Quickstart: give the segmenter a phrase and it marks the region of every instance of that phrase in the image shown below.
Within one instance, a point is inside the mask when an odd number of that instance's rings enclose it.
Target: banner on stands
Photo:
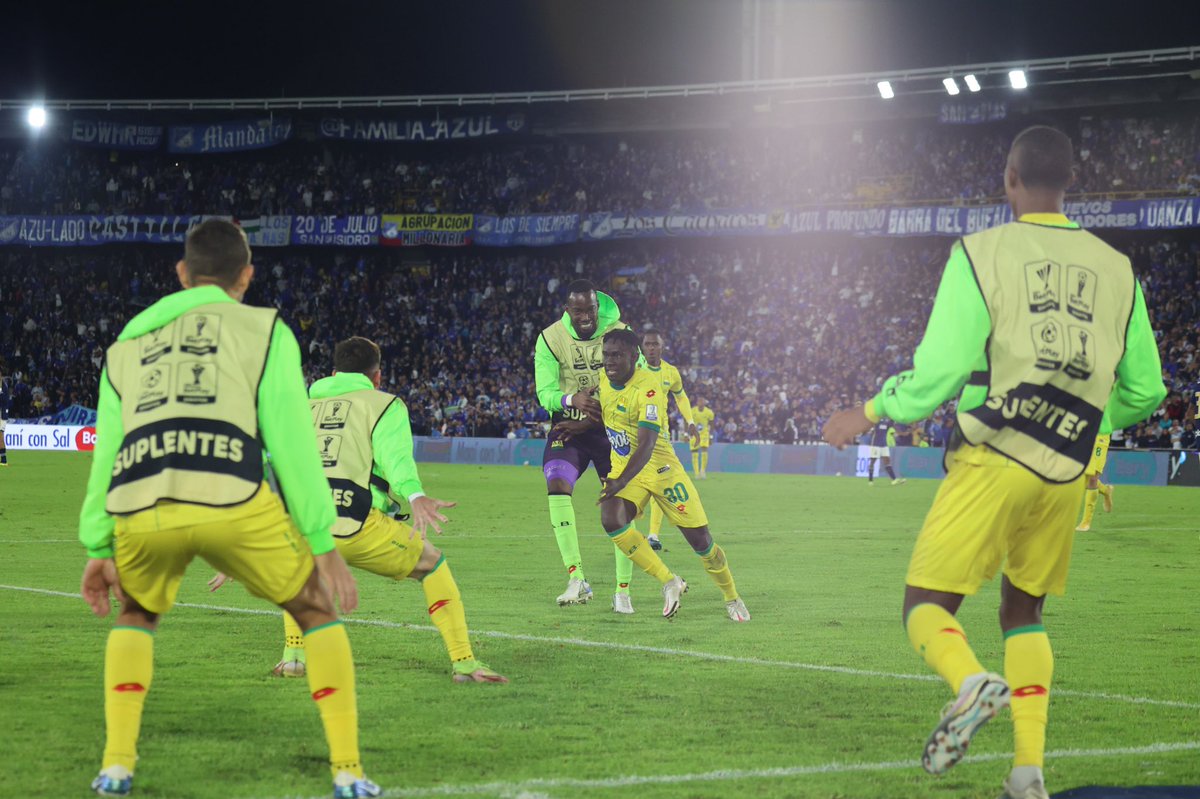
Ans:
[[[251,247],[284,247],[290,244],[292,221],[292,216],[280,216],[265,216],[236,220],[244,231]]]
[[[94,451],[96,439],[95,427],[90,426],[44,425],[14,424],[9,423],[3,432],[4,443],[8,449],[25,450]]]
[[[164,126],[80,118],[72,120],[69,136],[72,143],[101,148],[117,150],[150,150],[157,149],[162,145]]]
[[[379,244],[380,228],[380,217],[376,215],[356,215],[354,216],[300,216],[292,217],[291,233],[291,244],[296,245],[373,246]]]
[[[382,225],[379,242],[386,246],[464,246],[471,243],[474,223],[473,214],[418,214],[390,215],[384,214],[382,218]]]
[[[174,125],[169,128],[168,150],[173,153],[198,154],[235,152],[270,147],[283,143],[291,138],[293,126],[289,118],[264,118],[229,121],[207,124]]]
[[[938,119],[941,124],[979,124],[1006,119],[1008,110],[1006,101],[953,102],[948,101],[941,104]]]
[[[0,216],[0,245],[51,246],[84,246],[115,243],[183,243],[190,228],[209,217],[197,215],[163,216],[117,215],[84,215],[55,217],[35,216]]]
[[[545,214],[501,217],[475,214],[473,244],[485,246],[548,246],[575,242],[579,239],[580,214]]]
[[[614,213],[608,212],[592,213],[583,221],[580,238],[584,240],[598,240],[651,237],[698,237],[723,235],[768,234],[789,234],[789,212],[785,210],[747,211],[720,210],[694,213],[673,212]]]
[[[320,120],[320,134],[324,138],[376,142],[427,142],[478,139],[523,133],[526,129],[526,120],[522,113],[505,114],[484,114],[441,118],[413,119],[362,119],[339,117],[326,117]]]

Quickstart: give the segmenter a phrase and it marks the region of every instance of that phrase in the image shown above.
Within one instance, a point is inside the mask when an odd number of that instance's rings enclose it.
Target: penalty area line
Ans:
[[[750,769],[725,769],[699,773],[656,775],[633,775],[610,778],[585,779],[569,778],[539,778],[516,781],[450,785],[385,790],[383,796],[392,799],[419,799],[444,796],[496,796],[508,799],[538,795],[542,791],[558,789],[581,790],[619,789],[647,785],[671,785],[693,783],[792,778],[819,775],[909,770],[920,774],[915,758],[901,761],[830,763],[816,765]],[[1200,750],[1200,741],[1157,743],[1134,747],[1069,749],[1047,752],[1045,757],[1053,760],[1070,759],[1089,759],[1166,754]],[[990,753],[966,757],[963,763],[981,763],[1011,760],[1012,753]]]
[[[890,672],[832,665],[787,661],[627,643],[599,641],[579,638],[556,637],[488,630],[471,630],[471,636],[484,638],[649,654],[714,662],[801,670],[858,677],[925,682],[940,682],[941,678],[935,675]],[[1054,689],[1055,696],[1083,698],[1123,703],[1200,710],[1200,702],[1193,702],[1068,689]],[[198,603],[177,602],[174,607],[235,614],[277,617],[281,611],[265,608],[244,608]],[[438,632],[435,626],[380,620],[343,617],[344,623],[377,628]],[[49,596],[78,599],[79,594],[48,589],[0,584],[0,589]]]

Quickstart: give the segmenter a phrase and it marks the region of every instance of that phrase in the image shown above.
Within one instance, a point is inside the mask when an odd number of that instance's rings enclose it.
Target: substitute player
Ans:
[[[711,433],[714,417],[714,412],[707,404],[706,398],[702,396],[697,398],[695,407],[693,411],[693,419],[697,433],[691,440],[691,448],[693,472],[700,481],[706,479],[706,473],[708,458],[708,453],[711,442]]]
[[[109,614],[111,589],[121,602],[116,624],[109,634],[105,660],[106,743],[101,772],[91,786],[100,795],[121,796],[131,793],[142,711],[153,673],[153,636],[161,616],[172,607],[187,565],[196,555],[242,582],[249,591],[288,610],[304,632],[309,658],[308,683],[319,710],[329,745],[335,799],[381,796],[380,788],[364,778],[358,749],[355,680],[349,642],[328,591],[350,612],[358,602],[355,584],[329,533],[336,517],[312,437],[298,344],[275,310],[240,304],[254,272],[245,234],[231,222],[209,219],[190,231],[176,272],[184,290],[165,297],[132,319],[109,349],[100,380],[96,446],[80,522],[80,538],[88,553],[80,591],[97,616]],[[263,444],[269,450],[287,506],[264,483]]]
[[[509,682],[505,678],[474,657],[460,593],[443,554],[424,537],[428,526],[440,534],[441,510],[455,505],[425,495],[413,456],[413,443],[407,408],[399,397],[379,390],[382,380],[380,348],[367,338],[353,337],[335,345],[333,375],[313,383],[309,390],[313,429],[338,516],[332,528],[336,546],[348,565],[399,581],[408,578],[421,582],[429,616],[440,632],[451,660],[453,682]],[[304,637],[294,618],[284,613],[285,654],[273,673],[283,676],[303,676],[306,672]],[[412,527],[388,515],[397,509],[392,495],[405,497],[411,505]],[[215,591],[223,581],[219,576],[209,583]]]
[[[891,485],[898,485],[907,481],[903,478],[899,478],[891,465],[891,445],[894,440],[894,429],[889,421],[881,419],[868,434],[869,440],[869,452],[868,477],[869,485],[873,486],[876,472],[876,463],[882,460],[882,465],[891,479]]]
[[[661,379],[662,390],[674,400],[678,411],[688,428],[689,441],[698,443],[698,430],[692,419],[692,407],[683,385],[681,374],[677,368],[663,359],[662,354],[665,347],[665,340],[659,332],[648,332],[642,336],[642,353],[644,357],[644,367]],[[662,545],[659,536],[663,518],[663,512],[658,503],[650,503],[650,516],[648,541],[654,550],[662,550]]]
[[[1101,424],[1100,433],[1096,438],[1091,458],[1085,472],[1087,482],[1086,486],[1083,517],[1076,529],[1077,533],[1090,531],[1098,496],[1103,496],[1105,513],[1111,513],[1113,509],[1113,486],[1104,484],[1100,479],[1106,465],[1107,453],[1110,443],[1112,426],[1105,417]]]
[[[1128,259],[1063,216],[1063,196],[1074,175],[1071,140],[1055,129],[1035,126],[1018,134],[1010,150],[1004,179],[1015,222],[964,237],[952,248],[912,370],[886,380],[881,392],[863,406],[834,414],[822,431],[826,440],[841,447],[885,417],[905,423],[924,418],[960,391],[955,433],[947,451],[948,471],[916,542],[906,581],[904,621],[912,645],[957,694],[923,748],[922,763],[932,773],[942,773],[961,759],[974,732],[1011,701],[1016,753],[1003,795],[1012,799],[1046,799],[1042,770],[1053,656],[1041,616],[1046,594],[1064,593],[1084,471],[1106,408],[1112,425],[1124,427],[1148,417],[1165,397],[1158,352],[1143,297]],[[965,595],[973,594],[1004,563],[999,617],[1005,640],[1004,676],[986,671],[975,656],[955,615]]]
[[[661,505],[666,516],[675,524],[701,560],[707,572],[723,593],[728,617],[735,622],[747,622],[751,616],[739,596],[723,550],[712,540],[706,515],[698,493],[671,446],[668,436],[659,435],[667,421],[666,396],[655,373],[636,368],[639,354],[638,337],[630,330],[615,330],[606,335],[603,342],[604,372],[600,392],[605,430],[611,445],[613,465],[605,480],[600,500],[602,523],[610,538],[631,560],[663,585],[664,617],[670,618],[678,612],[680,596],[688,589],[685,581],[671,572],[641,534],[633,526],[633,521],[650,500]],[[581,422],[568,422],[560,426],[564,435],[575,435]]]
[[[601,345],[603,334],[624,327],[616,301],[586,280],[575,280],[566,287],[566,301],[563,316],[543,330],[536,343],[534,360],[536,393],[540,404],[551,414],[552,422],[592,420],[598,424],[600,420],[600,405],[593,395],[599,384],[599,372],[602,366]],[[609,444],[599,426],[589,426],[584,433],[565,439],[553,430],[547,438],[543,459],[550,516],[561,557],[568,573],[567,588],[556,600],[560,606],[588,603],[593,591],[583,571],[572,497],[576,482],[591,463],[600,477],[608,474],[610,467]],[[632,574],[632,562],[615,546],[616,586],[613,599],[613,610],[620,613],[634,613],[628,589]]]

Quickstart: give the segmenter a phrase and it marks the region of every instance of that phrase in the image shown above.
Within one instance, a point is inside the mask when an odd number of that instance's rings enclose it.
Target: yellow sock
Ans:
[[[111,630],[106,645],[104,682],[105,691],[106,742],[101,769],[117,765],[134,772],[137,760],[137,743],[145,699],[151,684],[153,673],[153,633],[139,627],[119,626]]]
[[[968,644],[963,628],[952,614],[936,604],[926,603],[912,608],[906,621],[906,627],[910,641],[925,662],[949,683],[955,694],[960,691],[963,681],[968,677],[985,671]]]
[[[701,476],[706,476],[706,472],[707,462],[708,458],[706,450],[702,450],[700,454],[700,472]]]
[[[649,545],[645,537],[630,524],[619,530],[608,534],[611,539],[630,559],[637,566],[661,583],[665,583],[675,577],[658,555]]]
[[[650,510],[649,533],[654,536],[658,536],[661,530],[664,514],[657,502],[652,501],[650,504]]]
[[[1011,690],[1011,708],[1014,730],[1014,766],[1031,766],[1042,767],[1045,745],[1045,735],[1048,716],[1049,692],[1054,664],[1051,646],[1043,626],[1039,624],[1016,628],[1005,633],[1005,675]]]
[[[283,659],[305,662],[304,639],[304,633],[294,618],[284,610],[283,616],[285,639],[285,647]]]
[[[1084,512],[1080,526],[1090,526],[1092,521],[1099,493],[1099,489],[1086,489],[1085,494]]]
[[[699,555],[707,572],[722,592],[725,601],[730,601],[738,598],[737,590],[724,553],[720,546],[713,544],[708,552]]]
[[[432,570],[420,581],[425,594],[429,615],[441,634],[452,662],[474,659],[469,639],[469,635],[460,593],[449,567],[442,555]]]
[[[308,655],[307,674],[308,682],[313,698],[317,703],[330,751],[331,770],[335,777],[340,771],[348,771],[361,779],[363,773],[358,746],[358,728],[354,666],[349,640],[343,624],[338,620],[309,630],[305,635],[305,643]]]
[[[693,473],[698,476],[700,472],[700,454],[698,450],[692,452],[692,457]]]

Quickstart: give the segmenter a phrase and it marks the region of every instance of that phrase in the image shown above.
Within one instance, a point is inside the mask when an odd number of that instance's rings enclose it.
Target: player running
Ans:
[[[723,550],[712,540],[706,515],[698,493],[675,454],[668,437],[659,433],[667,421],[666,396],[656,373],[636,368],[639,355],[638,337],[630,330],[615,330],[603,338],[604,375],[599,393],[605,430],[611,445],[613,468],[605,479],[600,501],[602,523],[610,538],[634,563],[661,582],[664,600],[663,617],[670,618],[677,614],[681,595],[687,591],[686,581],[671,572],[641,534],[633,526],[633,520],[650,500],[659,505],[692,547],[724,597],[728,617],[735,622],[747,622],[751,616],[739,596]],[[574,437],[587,422],[566,422],[559,425],[560,435]]]
[[[190,231],[176,273],[185,290],[166,296],[133,318],[108,350],[100,379],[96,445],[78,532],[89,556],[80,591],[97,616],[110,613],[110,590],[121,600],[118,618],[108,637],[104,668],[106,739],[102,768],[91,789],[103,796],[131,794],[142,714],[153,673],[154,631],[176,598],[186,567],[196,555],[240,581],[251,593],[281,606],[300,623],[309,657],[308,683],[324,724],[337,799],[381,796],[381,788],[364,778],[359,750],[354,666],[347,634],[334,609],[334,596],[348,613],[357,605],[357,588],[329,533],[336,516],[312,437],[298,344],[276,310],[240,304],[255,271],[244,232],[228,221],[209,219]],[[264,481],[263,446],[269,451],[287,507]]]
[[[692,407],[683,385],[681,374],[677,368],[662,358],[665,340],[659,332],[647,332],[642,337],[642,353],[645,359],[644,367],[661,378],[662,390],[674,399],[678,411],[688,428],[689,441],[698,443],[698,433],[696,425],[692,420]],[[662,545],[659,536],[662,524],[663,512],[658,503],[651,503],[648,541],[654,550],[662,550]]]
[[[600,405],[593,395],[599,384],[599,372],[602,366],[601,345],[603,335],[612,330],[624,328],[616,302],[608,295],[597,291],[589,280],[576,280],[568,285],[563,317],[543,330],[536,343],[534,360],[536,393],[540,404],[551,414],[552,422],[592,420],[598,424],[601,417]],[[587,426],[584,432],[566,439],[553,429],[547,438],[543,458],[550,516],[559,550],[568,574],[567,588],[556,600],[560,606],[588,603],[592,596],[592,589],[584,574],[579,547],[572,496],[576,482],[591,463],[600,477],[607,475],[610,469],[609,443],[599,426]],[[615,546],[616,586],[613,601],[614,612],[629,614],[634,613],[629,592],[633,563]]]
[[[707,476],[708,453],[711,442],[711,433],[714,417],[714,412],[707,404],[706,398],[702,396],[697,398],[692,417],[697,432],[690,445],[692,457],[693,472],[698,480],[704,480]]]
[[[440,511],[456,504],[425,496],[413,455],[413,443],[407,408],[401,398],[379,390],[382,380],[380,348],[367,338],[353,337],[335,345],[333,375],[314,382],[309,391],[314,433],[338,517],[332,529],[337,548],[348,565],[398,581],[410,578],[422,584],[429,616],[440,632],[451,659],[453,682],[505,683],[509,680],[474,658],[460,593],[443,554],[424,537],[427,527],[442,532],[438,523],[447,521]],[[294,618],[284,613],[285,648],[283,657],[273,673],[294,678],[306,675],[304,637]],[[392,496],[405,497],[411,506],[412,527],[388,515],[399,509]],[[220,587],[225,578],[220,574],[209,583],[213,591]]]
[[[1090,531],[1098,496],[1103,495],[1103,505],[1105,513],[1112,513],[1114,486],[1104,484],[1100,479],[1106,465],[1107,455],[1110,443],[1112,427],[1106,416],[1100,426],[1100,432],[1096,439],[1091,458],[1085,472],[1087,482],[1086,486],[1083,517],[1076,529],[1077,533]]]
[[[898,485],[906,482],[905,478],[898,478],[892,467],[890,457],[891,451],[890,447],[893,427],[889,421],[881,419],[868,434],[869,440],[869,450],[868,479],[869,485],[873,486],[876,472],[876,464],[879,460],[891,479],[891,485]]]
[[[1157,348],[1143,296],[1128,259],[1063,215],[1063,197],[1073,178],[1073,145],[1063,133],[1048,127],[1032,127],[1017,135],[1009,152],[1004,182],[1016,222],[968,235],[953,246],[913,368],[884,382],[881,392],[861,407],[836,413],[822,431],[826,440],[841,447],[885,417],[907,423],[930,416],[941,403],[959,393],[955,432],[947,451],[948,471],[918,537],[905,581],[904,622],[912,645],[956,693],[922,751],[923,766],[940,774],[961,760],[976,730],[1011,702],[1015,743],[1013,767],[1003,789],[1008,799],[1047,799],[1042,764],[1054,656],[1041,617],[1046,594],[1064,594],[1085,467],[1106,410],[1113,426],[1125,427],[1148,417],[1166,396]],[[994,575],[1004,560],[999,617],[1005,640],[1004,677],[981,666],[955,616],[963,600]]]

